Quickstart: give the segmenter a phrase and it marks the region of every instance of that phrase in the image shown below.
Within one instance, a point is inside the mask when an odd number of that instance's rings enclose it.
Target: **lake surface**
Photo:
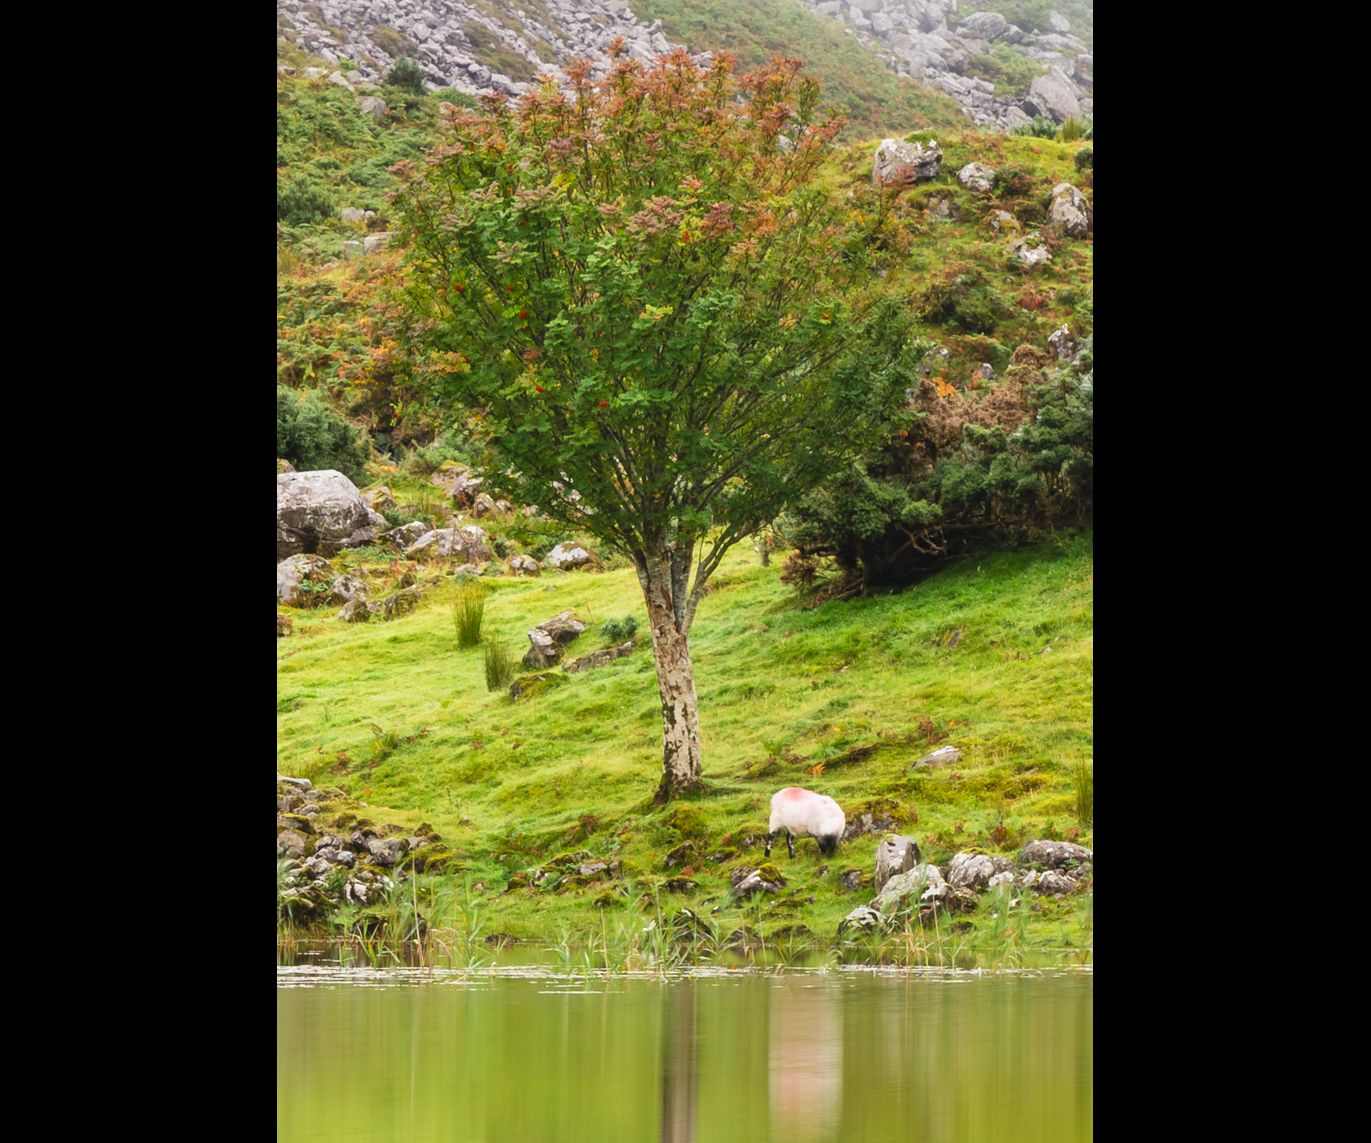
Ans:
[[[278,1141],[339,1140],[511,1143],[795,1143],[1081,1141],[1093,1139],[1093,972],[1086,970],[1011,973],[830,971],[773,973],[711,971],[669,979],[576,977],[525,967],[471,971],[281,967],[278,971]]]

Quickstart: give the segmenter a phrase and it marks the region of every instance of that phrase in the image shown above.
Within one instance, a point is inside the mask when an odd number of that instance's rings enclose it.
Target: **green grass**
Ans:
[[[743,5],[734,0],[642,0],[633,8],[643,22],[661,19],[666,36],[674,42],[689,44],[691,50],[730,51],[737,56],[741,73],[765,65],[774,53],[806,60],[807,70],[823,82],[824,102],[840,110],[849,122],[844,137],[853,138],[874,133],[896,136],[915,128],[966,125],[968,120],[954,100],[942,93],[896,75],[879,56],[844,31],[837,21],[821,17],[793,0],[751,0]]]
[[[350,626],[325,613],[295,612],[296,634],[278,644],[278,771],[341,786],[376,821],[431,822],[459,858],[449,875],[484,885],[480,909],[486,931],[546,941],[560,930],[586,934],[608,915],[610,927],[645,924],[644,901],[670,877],[689,876],[699,889],[666,897],[672,911],[686,905],[726,933],[744,925],[764,939],[799,924],[829,943],[842,916],[871,895],[843,891],[838,874],[873,866],[876,837],[854,840],[825,862],[810,839],[799,842],[795,861],[773,857],[789,882],[777,897],[727,904],[729,872],[762,859],[745,841],[764,833],[770,794],[784,784],[802,784],[833,794],[849,811],[880,797],[899,807],[898,826],[916,837],[927,859],[938,863],[971,846],[1011,854],[1034,836],[1072,836],[1092,845],[1092,831],[1078,828],[1074,769],[1093,756],[1091,712],[1091,547],[1089,537],[1068,537],[1051,546],[966,561],[908,592],[807,608],[744,548],[727,558],[692,630],[707,789],[700,797],[655,811],[648,804],[661,769],[661,717],[648,648],[517,703],[487,690],[482,650],[455,651],[447,608],[456,585],[434,587],[415,613],[392,622]],[[527,628],[569,607],[590,623],[643,610],[634,573],[623,570],[488,581],[485,635],[503,645],[522,646]],[[1073,897],[1026,915],[1026,948],[1088,945],[1086,898]],[[634,891],[555,870],[538,886],[502,892],[516,875],[578,851],[621,862]],[[909,764],[943,741],[963,750],[958,766],[913,774]],[[994,919],[985,907],[969,917],[968,948]],[[693,837],[684,868],[663,869],[665,854]],[[966,630],[954,649],[939,646],[939,636],[957,625]],[[716,865],[705,858],[725,846],[737,852]]]

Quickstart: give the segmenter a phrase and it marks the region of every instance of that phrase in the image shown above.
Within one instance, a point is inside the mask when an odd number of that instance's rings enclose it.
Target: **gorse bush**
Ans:
[[[358,484],[365,482],[365,466],[370,454],[364,434],[328,407],[312,392],[299,393],[284,386],[277,386],[277,456],[289,461],[299,471],[336,469]]]
[[[451,606],[454,624],[459,648],[465,649],[477,646],[480,642],[480,633],[484,610],[486,590],[479,582],[469,581],[460,585]]]
[[[493,642],[488,642],[485,647],[484,665],[487,690],[492,692],[506,688],[512,680],[514,672],[514,657],[506,648]]]

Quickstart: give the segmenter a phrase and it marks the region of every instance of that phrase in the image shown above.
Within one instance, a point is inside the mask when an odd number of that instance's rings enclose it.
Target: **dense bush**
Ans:
[[[1058,134],[1058,127],[1054,120],[1046,116],[1036,114],[1030,122],[1017,125],[1011,130],[1011,134],[1018,136],[1032,136],[1047,139],[1056,139]]]
[[[391,67],[385,77],[385,84],[421,96],[424,90],[424,72],[409,58],[402,58]]]
[[[620,618],[607,621],[601,625],[600,632],[606,642],[614,644],[621,644],[633,638],[638,626],[638,620],[632,616],[625,616]]]
[[[365,479],[364,466],[369,456],[362,432],[329,408],[313,393],[298,394],[285,386],[277,386],[277,456],[288,460],[299,472],[335,468],[360,485]]]
[[[803,588],[816,581],[820,558],[832,559],[841,574],[827,589],[838,595],[912,583],[972,547],[1011,544],[1028,540],[1050,527],[1091,525],[1093,518],[1093,368],[1091,339],[1076,364],[1050,368],[1042,351],[1018,352],[1002,383],[977,393],[960,394],[930,379],[915,392],[888,444],[865,462],[842,473],[795,505],[779,523],[797,549],[782,578]]]
[[[278,185],[277,221],[292,225],[300,225],[327,220],[334,215],[335,209],[331,194],[324,188],[303,180],[297,180]]]

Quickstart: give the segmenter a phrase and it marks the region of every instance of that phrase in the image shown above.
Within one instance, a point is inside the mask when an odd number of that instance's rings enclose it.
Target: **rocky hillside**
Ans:
[[[525,90],[542,74],[560,75],[560,65],[577,56],[607,67],[610,42],[622,37],[629,54],[646,60],[677,45],[698,52],[724,49],[737,52],[746,63],[773,52],[804,56],[815,64],[828,57],[841,74],[822,76],[831,95],[849,94],[862,105],[889,104],[893,96],[860,72],[884,65],[911,85],[944,95],[976,123],[1011,128],[1041,114],[1057,122],[1093,114],[1092,10],[1081,0],[1063,0],[1073,17],[1044,6],[1045,0],[703,0],[514,0],[510,4],[484,0],[278,0],[278,35],[367,81],[379,81],[401,58],[416,61],[430,90],[449,89],[473,95],[493,90],[515,94]],[[948,123],[934,104],[927,125]],[[850,119],[863,119],[859,107],[845,106]]]

